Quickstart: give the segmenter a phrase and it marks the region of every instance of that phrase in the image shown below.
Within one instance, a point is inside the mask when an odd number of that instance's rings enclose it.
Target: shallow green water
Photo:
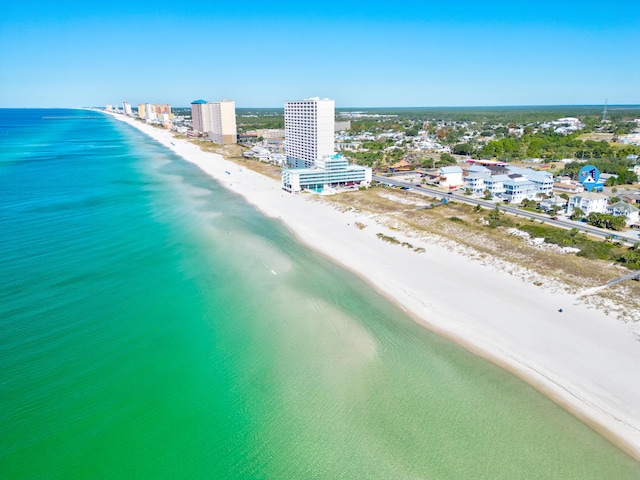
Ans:
[[[522,382],[420,327],[355,277],[296,243],[289,233],[138,132],[111,119],[43,121],[38,111],[0,111],[0,221],[3,282],[0,288],[1,363],[0,404],[0,475],[5,478],[253,478],[596,479],[640,479],[640,465]]]

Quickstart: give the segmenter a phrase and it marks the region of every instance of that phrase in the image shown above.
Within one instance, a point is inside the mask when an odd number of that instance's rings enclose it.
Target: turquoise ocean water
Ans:
[[[66,110],[0,110],[0,478],[338,479],[640,479],[639,464],[519,380],[419,326],[357,278],[297,243],[287,230],[133,128],[97,112]]]

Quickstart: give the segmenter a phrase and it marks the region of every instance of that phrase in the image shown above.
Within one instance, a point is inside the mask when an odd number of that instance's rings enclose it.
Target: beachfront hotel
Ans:
[[[295,168],[311,168],[318,159],[334,153],[334,138],[335,104],[334,100],[316,98],[285,102],[284,110],[285,132],[285,152],[288,164]]]
[[[348,159],[341,154],[332,154],[317,160],[314,166],[309,168],[294,168],[282,170],[282,189],[291,193],[299,193],[303,190],[311,190],[319,193],[332,191],[334,187],[344,187],[360,185],[369,185],[372,179],[372,171],[370,167],[355,165],[349,165]]]
[[[237,143],[237,134],[235,104],[234,100],[224,100],[220,102],[208,102],[204,100],[197,100],[191,103],[191,113],[193,130],[202,133],[206,133],[212,141],[224,145]]]
[[[283,190],[293,193],[299,193],[303,190],[310,190],[318,192],[327,192],[336,187],[343,187],[359,185],[368,185],[372,179],[372,168],[356,165],[349,165],[348,159],[340,154],[334,154],[334,137],[335,107],[334,100],[316,98],[285,102],[285,150],[287,162],[292,168],[284,169],[281,174]]]

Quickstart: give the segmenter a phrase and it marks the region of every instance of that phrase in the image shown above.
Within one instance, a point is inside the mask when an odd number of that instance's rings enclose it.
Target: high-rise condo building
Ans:
[[[158,118],[162,118],[164,114],[170,117],[172,116],[171,108],[169,104],[153,104],[152,107],[154,112]]]
[[[285,149],[287,161],[293,168],[281,170],[282,189],[292,193],[299,193],[304,190],[322,192],[342,188],[352,188],[369,185],[372,180],[372,171],[370,167],[349,164],[348,159],[340,154],[334,154],[335,101],[318,97],[285,103]]]
[[[138,109],[137,113],[139,118],[152,121],[161,120],[168,120],[173,117],[171,110],[171,106],[168,104],[154,104],[148,103],[144,104],[138,104]],[[127,102],[123,102],[123,109],[127,115],[132,115],[131,107]]]
[[[191,103],[191,108],[192,126],[193,130],[202,133],[208,132],[210,130],[209,115],[208,116],[207,102],[204,100],[196,100]]]
[[[157,117],[153,109],[153,105],[149,103],[145,104],[145,119],[148,120],[155,120],[158,118]]]
[[[123,111],[125,115],[132,115],[132,111],[131,106],[128,102],[124,101],[123,100],[122,106],[123,104]]]
[[[233,144],[237,142],[237,133],[235,107],[235,102],[232,100],[224,100],[220,102],[207,102],[204,100],[197,100],[191,103],[192,120],[193,130],[203,133],[207,133],[210,139],[216,143],[225,144]]]
[[[285,151],[288,163],[296,168],[311,168],[317,160],[328,155],[332,155],[334,151],[334,136],[335,104],[334,100],[316,98],[285,102],[284,110],[285,130]]]
[[[235,102],[232,100],[223,100],[220,102],[214,102],[210,104],[212,109],[212,133],[210,133],[210,137],[214,142],[225,145],[230,144],[235,144],[237,140],[236,115],[235,110]]]

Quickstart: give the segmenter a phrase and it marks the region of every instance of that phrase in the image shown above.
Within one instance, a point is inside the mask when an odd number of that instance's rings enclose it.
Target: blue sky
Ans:
[[[334,98],[338,107],[395,106],[451,106],[593,104],[640,104],[640,0],[582,1],[545,0],[481,1],[331,1],[315,2],[123,1],[39,1],[21,0],[0,7],[0,107],[64,107],[147,102],[186,106],[194,99],[235,99],[237,107],[281,107],[285,101],[315,96]]]

